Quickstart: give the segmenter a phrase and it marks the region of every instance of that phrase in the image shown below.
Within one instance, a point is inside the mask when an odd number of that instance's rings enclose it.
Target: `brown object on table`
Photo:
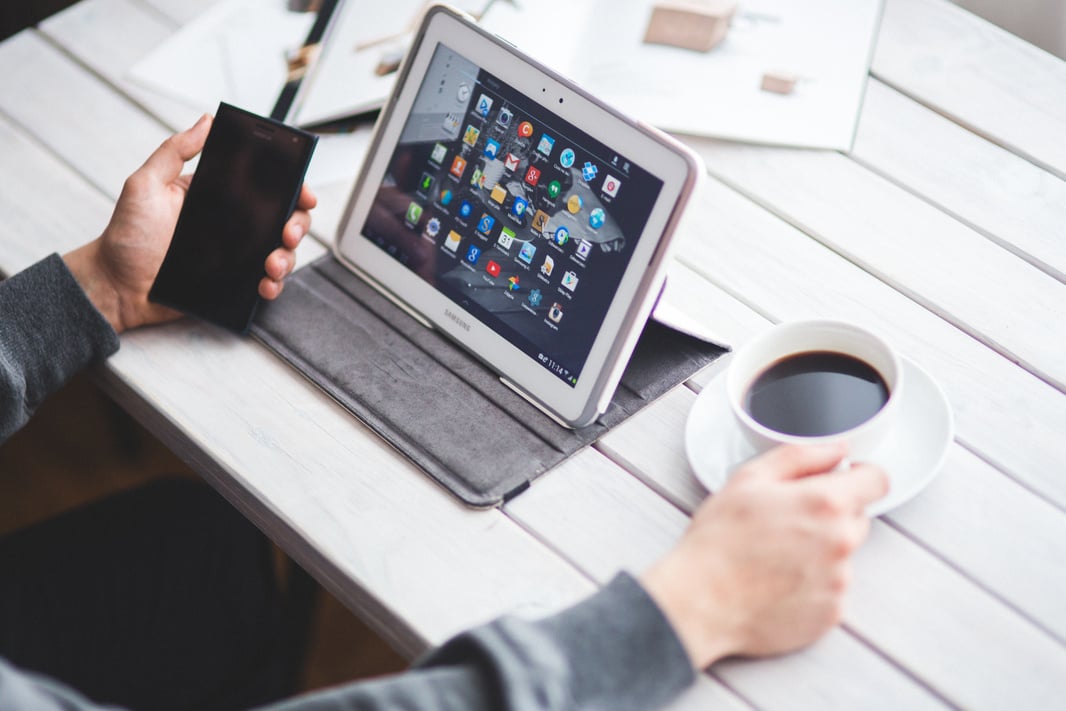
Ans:
[[[296,12],[317,12],[320,8],[321,4],[321,0],[288,0],[287,6],[289,11]]]
[[[730,22],[737,8],[737,0],[658,0],[653,6],[652,12],[643,41],[647,43],[666,45],[703,52],[709,51],[723,40],[727,34]]]
[[[779,71],[770,71],[763,74],[761,82],[761,90],[785,95],[793,93],[798,79],[796,75],[791,73]]]
[[[406,47],[395,47],[390,50],[383,52],[374,70],[375,76],[384,76],[396,72],[402,63],[406,52]]]
[[[302,79],[310,67],[316,60],[320,52],[320,46],[318,42],[313,44],[304,46],[287,54],[288,74],[286,82],[290,82]]]

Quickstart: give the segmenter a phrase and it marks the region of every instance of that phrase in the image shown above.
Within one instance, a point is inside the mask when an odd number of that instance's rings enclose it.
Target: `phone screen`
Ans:
[[[151,300],[203,318],[238,332],[246,332],[258,304],[258,283],[264,275],[264,261],[271,251],[280,246],[283,227],[295,209],[306,170],[318,138],[313,135],[224,104],[220,104],[181,211],[169,249],[149,295]]]

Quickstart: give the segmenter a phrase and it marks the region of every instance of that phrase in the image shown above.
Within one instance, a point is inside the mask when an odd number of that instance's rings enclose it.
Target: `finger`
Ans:
[[[784,480],[801,478],[830,471],[842,461],[847,451],[846,445],[842,443],[821,445],[787,445],[777,447],[750,461],[745,467],[756,475]]]
[[[291,250],[295,250],[309,230],[311,219],[309,214],[305,211],[301,210],[297,210],[289,219],[283,230],[282,238],[282,242],[284,246]]]
[[[300,196],[298,199],[297,206],[299,209],[306,210],[310,210],[317,206],[317,198],[307,185],[306,184],[302,185]]]
[[[168,183],[178,178],[186,162],[196,156],[203,148],[212,123],[212,117],[205,113],[190,129],[173,135],[161,144],[145,163],[141,170],[152,178],[163,183]]]
[[[839,535],[835,542],[834,557],[844,562],[857,551],[866,540],[871,529],[872,523],[870,518],[861,514],[838,519]]]
[[[281,281],[292,272],[295,262],[295,256],[290,250],[283,248],[278,248],[270,253],[266,259],[264,265],[264,270],[268,278],[277,281]]]
[[[869,517],[863,515],[855,518],[852,530],[853,534],[853,550],[858,548],[867,538],[872,525]]]
[[[849,468],[833,471],[810,481],[812,487],[824,487],[845,502],[848,510],[854,511],[857,515],[863,514],[868,505],[884,497],[889,492],[889,480],[886,474],[881,468],[869,463],[861,463]]]
[[[259,295],[266,300],[275,300],[281,293],[284,286],[284,282],[274,280],[267,277],[263,277],[260,282],[258,288]]]

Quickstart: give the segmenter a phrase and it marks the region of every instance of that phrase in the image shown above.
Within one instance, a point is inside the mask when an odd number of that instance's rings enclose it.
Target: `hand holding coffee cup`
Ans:
[[[849,461],[867,460],[892,428],[898,411],[904,385],[902,362],[897,352],[877,335],[854,324],[839,321],[817,320],[785,323],[765,331],[736,352],[726,375],[726,393],[734,416],[746,438],[759,453],[782,444],[824,444],[843,441],[848,445]]]

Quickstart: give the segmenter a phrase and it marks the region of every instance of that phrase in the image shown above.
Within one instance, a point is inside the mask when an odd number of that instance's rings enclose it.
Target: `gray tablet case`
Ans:
[[[594,424],[576,431],[562,427],[501,382],[497,375],[436,331],[428,329],[360,279],[329,254],[293,274],[281,298],[261,307],[250,332],[465,503],[478,508],[497,506],[525,490],[533,480],[720,356],[724,350],[649,320],[609,408]]]

